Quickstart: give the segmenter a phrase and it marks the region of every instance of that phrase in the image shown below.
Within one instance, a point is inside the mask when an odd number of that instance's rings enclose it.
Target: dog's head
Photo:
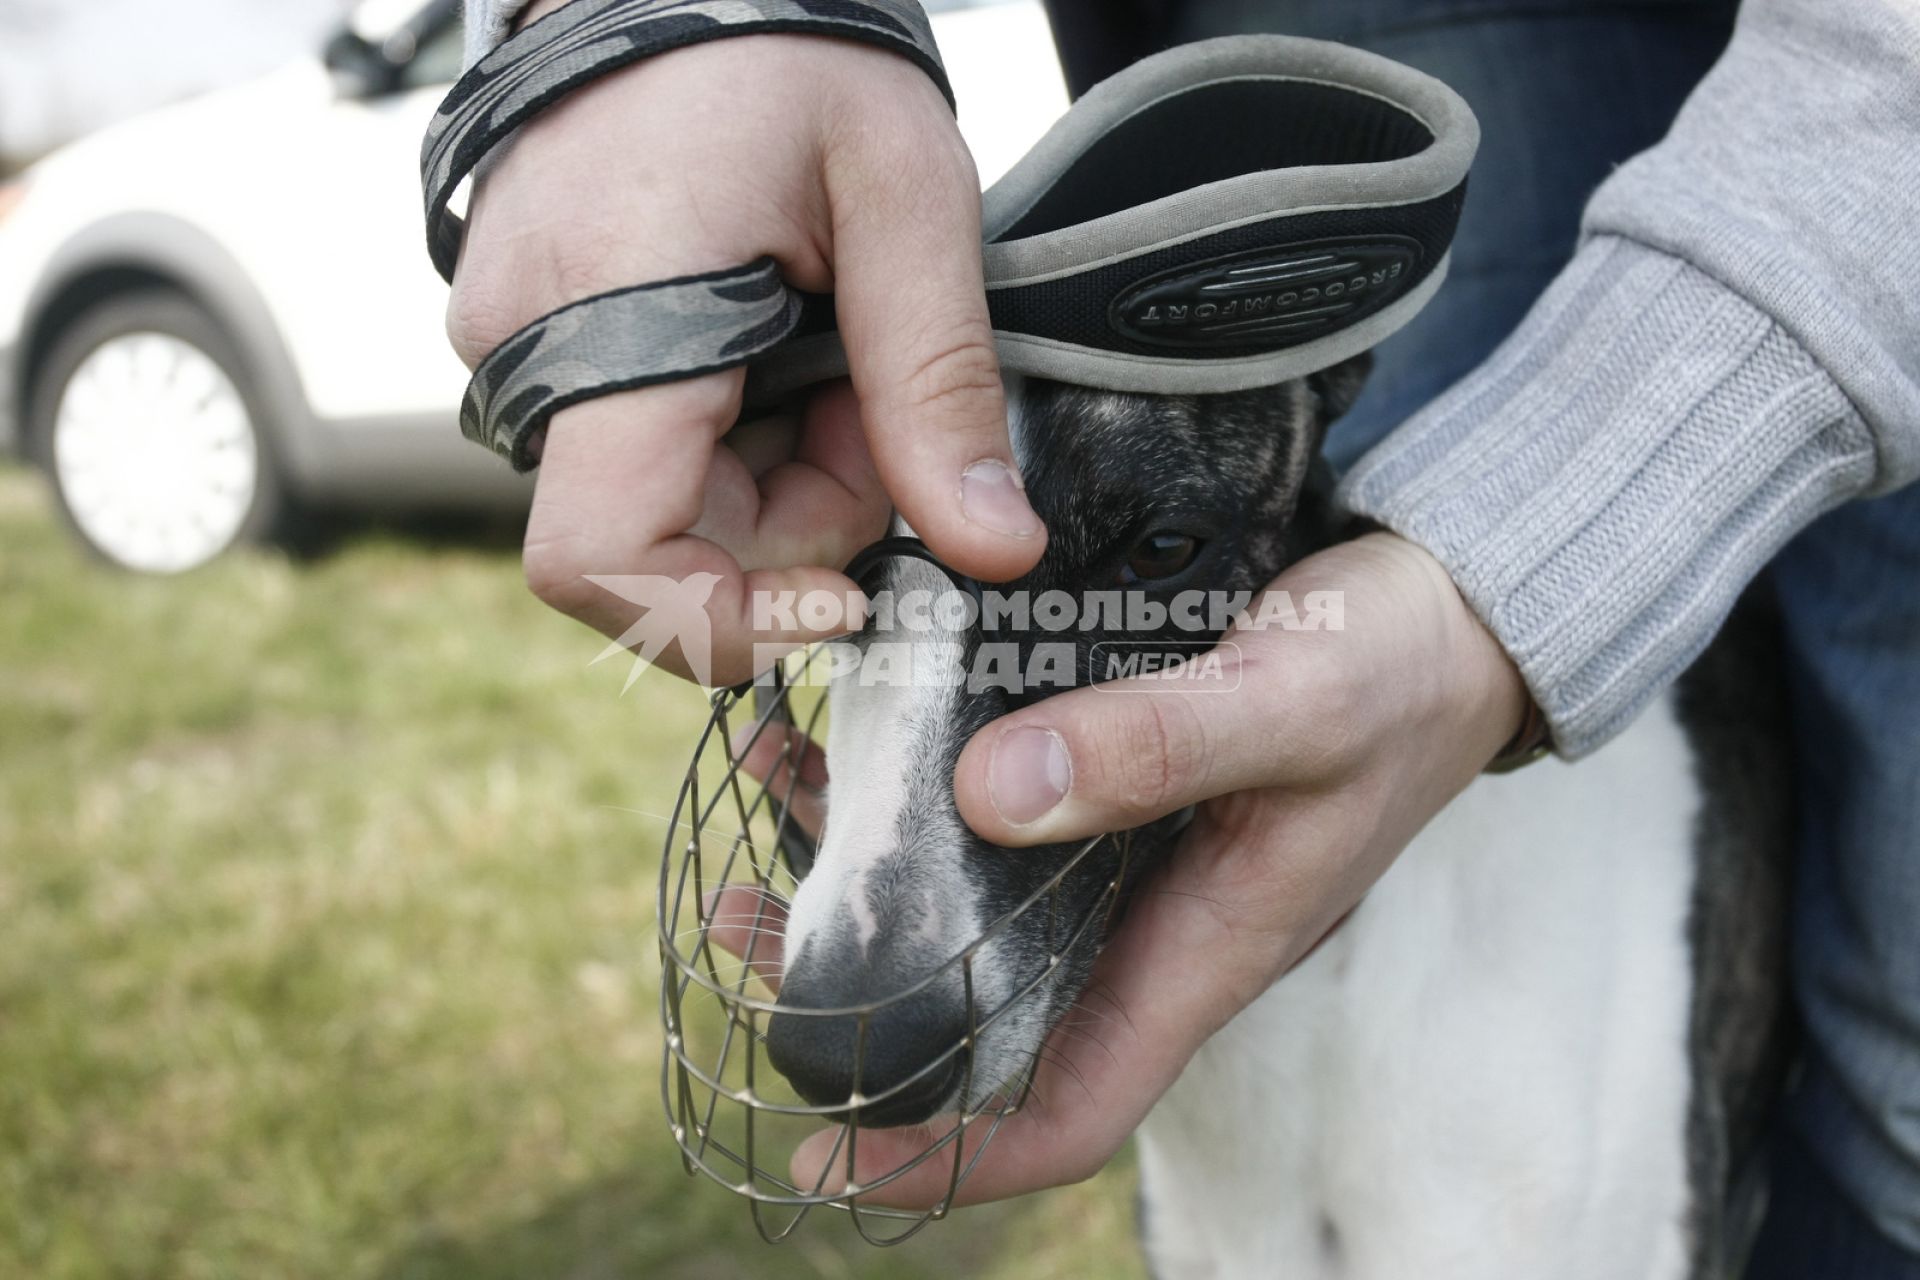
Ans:
[[[852,644],[870,658],[833,679],[827,746],[832,794],[815,864],[791,904],[780,1007],[813,1010],[879,1005],[862,1033],[855,1017],[773,1016],[766,1035],[771,1061],[810,1103],[829,1107],[860,1099],[860,1124],[900,1126],[979,1104],[1024,1067],[1083,989],[1102,937],[1096,914],[1123,868],[1118,842],[1108,841],[1074,865],[1044,908],[1021,912],[974,952],[969,974],[951,963],[996,922],[1052,880],[1082,847],[1077,843],[1012,850],[983,841],[957,815],[952,778],[961,749],[975,732],[1012,709],[1071,685],[1110,678],[1114,653],[1188,657],[1217,638],[1220,618],[1163,608],[1179,598],[1221,600],[1262,588],[1288,563],[1331,539],[1330,476],[1318,453],[1327,425],[1353,401],[1368,369],[1365,356],[1306,379],[1245,393],[1176,397],[1106,393],[1035,381],[1009,385],[1015,444],[1030,499],[1051,533],[1046,554],[1030,575],[994,590],[1011,605],[985,626],[961,622],[959,610],[904,607],[955,591],[938,567],[908,558],[887,562],[874,583],[902,608],[879,612]],[[1180,823],[1175,816],[1130,832],[1124,871],[1132,879],[1170,849]],[[1041,603],[1052,591],[1073,610],[1068,626],[1048,629],[1061,615]],[[969,1029],[999,1011],[967,1048]]]

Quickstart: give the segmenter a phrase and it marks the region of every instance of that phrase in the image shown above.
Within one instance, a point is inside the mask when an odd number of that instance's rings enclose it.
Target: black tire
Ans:
[[[274,540],[291,528],[291,510],[263,396],[235,344],[203,308],[178,292],[162,287],[109,295],[80,313],[58,334],[38,368],[33,369],[25,438],[30,457],[47,475],[64,524],[95,558],[133,572],[187,572],[237,546]],[[55,428],[74,376],[88,358],[114,340],[141,334],[159,334],[185,343],[209,359],[230,382],[245,410],[245,426],[252,439],[254,464],[252,497],[235,532],[211,554],[176,568],[157,568],[130,562],[90,534],[71,503],[55,446]]]

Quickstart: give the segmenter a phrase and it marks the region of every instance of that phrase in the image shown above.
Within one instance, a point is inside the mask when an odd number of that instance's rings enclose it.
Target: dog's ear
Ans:
[[[1326,369],[1307,376],[1306,382],[1319,398],[1322,410],[1321,427],[1329,425],[1345,414],[1358,398],[1370,373],[1373,359],[1369,350]]]

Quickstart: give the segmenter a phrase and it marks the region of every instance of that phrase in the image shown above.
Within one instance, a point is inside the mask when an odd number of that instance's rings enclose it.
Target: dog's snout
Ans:
[[[970,1022],[964,994],[941,982],[890,999],[873,989],[872,968],[845,957],[845,963],[797,964],[788,970],[776,1012],[769,1019],[766,1045],[770,1062],[810,1105],[839,1107],[859,1099],[858,1123],[874,1128],[924,1123],[950,1102],[967,1066]],[[865,1013],[829,1014],[823,1010],[862,1008]]]

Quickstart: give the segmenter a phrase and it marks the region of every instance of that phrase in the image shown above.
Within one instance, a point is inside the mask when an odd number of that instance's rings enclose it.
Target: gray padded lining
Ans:
[[[1458,185],[1466,176],[1479,142],[1478,122],[1464,100],[1438,80],[1381,56],[1331,42],[1273,35],[1227,37],[1181,46],[1147,59],[1094,87],[983,197],[983,233],[989,282],[1003,284],[1041,280],[1111,258],[1139,254],[1147,245],[1179,242],[1227,225],[1283,212],[1405,204],[1433,197]],[[1408,111],[1428,127],[1435,141],[1411,157],[1381,162],[1310,166],[1258,172],[1196,188],[1050,234],[1002,243],[1007,232],[1097,139],[1165,96],[1211,82],[1248,78],[1300,79],[1379,97]]]

